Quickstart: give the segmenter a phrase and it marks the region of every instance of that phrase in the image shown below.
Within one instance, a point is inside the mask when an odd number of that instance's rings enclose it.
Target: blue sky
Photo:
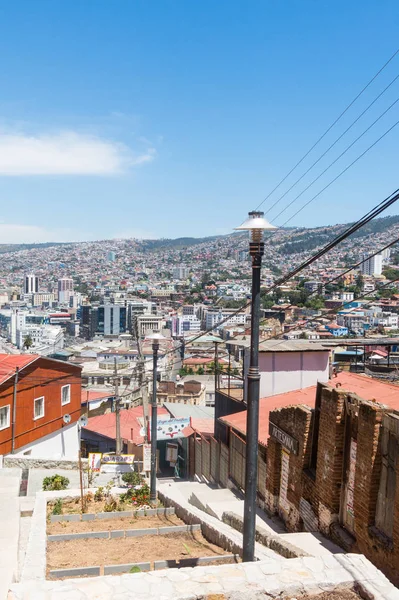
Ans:
[[[108,239],[118,237],[159,237],[198,236],[227,233],[242,222],[248,211],[256,207],[384,63],[396,51],[399,9],[398,1],[234,0],[156,0],[74,0],[67,2],[16,0],[0,3],[1,92],[0,97],[0,242],[18,242]],[[399,125],[337,182],[288,224],[313,226],[354,220],[397,187]],[[275,222],[273,218],[287,204],[399,96],[399,79],[321,162],[267,216],[279,226],[399,119],[399,102],[345,156]],[[264,205],[265,211],[305,170],[399,72],[399,53],[388,67],[301,166]]]

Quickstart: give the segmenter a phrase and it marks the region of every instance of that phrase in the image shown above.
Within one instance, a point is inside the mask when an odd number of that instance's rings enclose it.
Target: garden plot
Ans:
[[[81,569],[94,566],[98,569],[91,574],[96,575],[119,571],[117,569],[111,570],[103,567],[118,565],[124,567],[119,572],[135,570],[133,566],[138,564],[137,571],[151,569],[185,566],[193,566],[197,563],[203,563],[202,559],[206,558],[206,564],[224,564],[234,562],[239,560],[221,548],[207,541],[199,530],[190,532],[113,538],[105,539],[80,539],[65,541],[54,541],[47,543],[47,576],[51,578],[69,577],[74,575],[73,569]],[[90,574],[77,571],[76,575]],[[60,570],[68,570],[64,575]]]
[[[103,518],[83,521],[58,521],[56,522],[48,521],[47,526],[47,535],[103,531],[126,530],[138,529],[159,528],[186,525],[183,521],[174,514],[141,515],[133,516],[116,516],[107,518],[107,513],[100,513]]]

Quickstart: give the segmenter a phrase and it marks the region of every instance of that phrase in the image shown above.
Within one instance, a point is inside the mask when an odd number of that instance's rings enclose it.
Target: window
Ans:
[[[38,419],[43,417],[44,415],[44,397],[41,397],[34,400],[34,419]]]
[[[10,425],[10,405],[6,405],[8,406],[1,407],[0,410],[0,430],[7,429]]]
[[[63,406],[70,403],[71,399],[70,394],[70,386],[69,384],[64,386],[61,389],[61,402],[62,406]]]

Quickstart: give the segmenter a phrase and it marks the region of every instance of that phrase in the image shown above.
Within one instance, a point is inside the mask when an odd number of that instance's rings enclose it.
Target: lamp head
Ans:
[[[264,213],[261,211],[252,211],[248,213],[248,218],[238,227],[234,229],[239,230],[246,230],[250,232],[251,238],[252,241],[257,242],[262,240],[262,235],[263,231],[268,230],[273,230],[278,229],[268,222],[264,217]]]

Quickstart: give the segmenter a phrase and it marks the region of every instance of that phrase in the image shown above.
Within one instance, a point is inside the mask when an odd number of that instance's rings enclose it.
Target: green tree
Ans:
[[[25,338],[23,346],[26,350],[28,350],[32,347],[33,343],[33,341],[30,335],[27,335]]]
[[[197,370],[197,374],[200,375],[204,375],[204,368],[200,366]]]
[[[383,274],[386,278],[390,280],[394,280],[398,278],[399,276],[399,269],[395,269],[390,267],[388,267],[383,270]]]

